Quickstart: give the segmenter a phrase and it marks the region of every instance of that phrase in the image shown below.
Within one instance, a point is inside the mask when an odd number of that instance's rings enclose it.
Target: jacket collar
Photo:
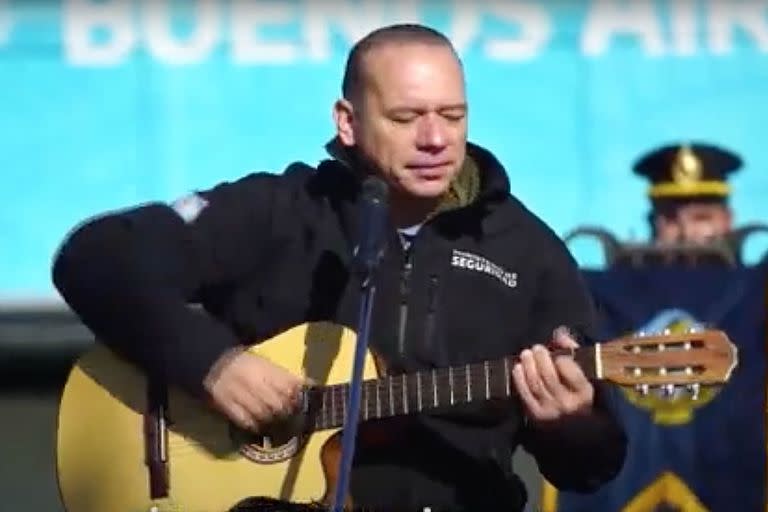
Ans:
[[[506,198],[509,194],[510,185],[506,171],[497,158],[487,149],[475,143],[467,142],[467,157],[469,161],[464,165],[473,165],[479,174],[479,191],[474,200],[500,200]],[[365,176],[369,171],[365,170],[363,165],[350,149],[341,143],[337,136],[325,143],[325,149],[331,158],[340,163],[359,177]]]

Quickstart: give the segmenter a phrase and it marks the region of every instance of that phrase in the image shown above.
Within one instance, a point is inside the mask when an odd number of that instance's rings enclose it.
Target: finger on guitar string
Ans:
[[[302,392],[306,385],[299,379],[293,379],[283,384],[278,384],[272,383],[272,389],[278,396],[285,408],[283,412],[290,412],[298,405]]]
[[[207,388],[215,407],[227,415],[232,413],[230,405],[234,402],[249,413],[257,425],[265,423],[293,409],[293,393],[304,383],[303,379],[294,375],[286,369],[260,356],[246,352],[242,352],[230,357],[218,369],[217,377],[211,380]],[[240,418],[230,417],[233,421],[238,422]]]
[[[578,343],[571,332],[567,327],[563,326],[559,326],[553,331],[551,344],[555,347],[560,348],[568,348],[566,349],[574,348],[574,349],[579,347]]]
[[[579,365],[569,357],[558,357],[553,361],[561,380],[565,387],[574,392],[581,394],[589,393],[592,388],[591,384]]]
[[[248,409],[233,401],[222,411],[235,425],[244,430],[256,431],[258,429],[258,425],[253,414]]]
[[[512,376],[517,392],[530,415],[537,417],[543,415],[544,411],[539,401],[533,394],[529,388],[523,367],[521,363],[516,363],[512,370]]]
[[[560,405],[567,404],[570,400],[570,396],[571,391],[564,386],[557,368],[548,349],[541,345],[537,345],[532,348],[533,357],[538,375],[541,380],[543,387],[552,399]]]
[[[522,367],[526,383],[531,393],[542,406],[551,406],[555,399],[545,384],[540,373],[537,362],[532,349],[524,349],[520,356],[520,363]]]
[[[246,408],[253,416],[257,422],[264,422],[283,413],[286,408],[286,401],[277,390],[268,385],[265,385],[258,388],[254,387],[248,380],[241,383],[241,387],[235,390],[236,394],[236,398],[242,406]]]

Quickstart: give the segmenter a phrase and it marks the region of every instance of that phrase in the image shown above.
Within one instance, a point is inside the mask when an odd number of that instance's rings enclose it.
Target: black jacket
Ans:
[[[79,227],[66,239],[54,263],[53,279],[62,296],[99,339],[149,372],[201,397],[203,377],[222,352],[235,345],[266,339],[298,323],[326,319],[356,328],[359,304],[359,280],[350,270],[350,259],[356,239],[360,179],[337,159],[322,161],[317,169],[296,162],[281,175],[254,174],[197,194],[204,206],[195,219],[186,221],[166,204],[151,204],[102,216]],[[588,293],[565,246],[547,226],[510,195],[506,172],[488,151],[470,143],[468,153],[480,169],[480,192],[474,203],[436,215],[418,233],[407,258],[393,228],[378,272],[370,345],[393,372],[469,363],[514,354],[536,342],[547,342],[553,329],[562,323],[587,334],[593,329],[594,316]],[[527,494],[511,467],[511,455],[519,444],[534,455],[544,476],[561,489],[590,491],[614,476],[623,464],[626,442],[623,431],[607,412],[572,420],[555,431],[541,432],[526,426],[518,401],[511,400],[502,407],[490,403],[400,418],[398,443],[358,448],[351,485],[357,503],[409,510],[428,505],[435,510],[522,510]],[[195,314],[187,304],[200,302],[209,315]],[[598,407],[602,412],[606,390],[598,387]]]

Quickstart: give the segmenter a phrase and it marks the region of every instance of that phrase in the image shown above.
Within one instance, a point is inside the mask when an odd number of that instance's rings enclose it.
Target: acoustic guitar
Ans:
[[[100,343],[76,361],[64,388],[59,409],[57,435],[57,476],[63,504],[68,512],[225,512],[249,496],[294,503],[329,504],[334,494],[357,335],[347,327],[321,322],[298,325],[248,350],[293,372],[310,377],[315,384],[302,392],[300,411],[289,418],[278,421],[257,435],[242,432],[204,403],[176,388],[158,386]],[[607,342],[559,352],[573,358],[590,378],[669,397],[687,392],[695,400],[701,387],[726,384],[737,364],[737,349],[722,330],[703,330],[696,332],[620,338]],[[503,399],[515,394],[510,374],[515,357],[400,375],[381,375],[373,353],[366,353],[359,421],[364,422],[472,402]]]

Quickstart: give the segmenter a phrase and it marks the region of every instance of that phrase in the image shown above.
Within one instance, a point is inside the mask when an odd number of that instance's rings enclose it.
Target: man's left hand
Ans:
[[[514,383],[531,420],[538,423],[547,423],[570,415],[587,413],[591,411],[594,398],[594,388],[576,362],[569,356],[552,357],[549,350],[540,344],[523,351],[520,356],[520,361],[513,367],[513,377]],[[578,344],[564,328],[557,328],[553,335],[552,345],[556,348],[577,348]]]

